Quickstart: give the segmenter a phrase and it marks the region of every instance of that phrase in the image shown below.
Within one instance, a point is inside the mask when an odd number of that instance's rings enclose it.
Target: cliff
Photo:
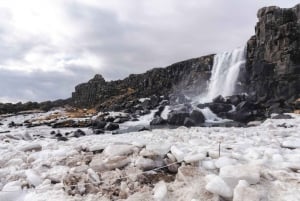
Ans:
[[[202,57],[188,60],[176,63],[164,68],[155,68],[142,74],[131,75],[123,80],[106,82],[101,75],[97,75],[92,79],[86,83],[81,84],[75,87],[75,92],[72,93],[72,101],[75,106],[84,107],[92,107],[96,106],[100,109],[116,109],[116,110],[124,108],[121,104],[126,104],[126,102],[154,95],[159,96],[167,96],[172,93],[176,93],[178,91],[183,92],[186,94],[197,94],[204,90],[207,86],[207,82],[210,77],[210,72],[213,62],[213,55],[209,55]],[[116,104],[120,107],[115,108]]]
[[[287,9],[283,9],[275,6],[263,8],[259,10],[257,15],[259,20],[255,28],[255,35],[251,37],[247,44],[246,78],[244,81],[244,85],[250,95],[255,99],[261,102],[265,102],[271,105],[275,102],[289,104],[293,103],[300,95],[300,4],[299,4],[293,8]]]

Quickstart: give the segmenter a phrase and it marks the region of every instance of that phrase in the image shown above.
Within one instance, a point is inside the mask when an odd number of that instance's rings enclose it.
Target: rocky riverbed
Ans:
[[[293,201],[300,200],[300,134],[299,130],[300,116],[296,114],[290,114],[283,116],[274,116],[261,123],[253,122],[256,126],[244,128],[233,127],[229,128],[219,127],[179,127],[175,129],[157,129],[150,131],[131,132],[120,135],[115,135],[111,132],[99,135],[94,133],[92,128],[77,128],[67,127],[54,129],[46,125],[39,125],[31,127],[24,125],[15,126],[25,122],[51,121],[48,116],[67,119],[65,111],[56,110],[46,113],[21,114],[16,116],[1,117],[0,152],[0,201],[63,200],[187,200],[228,200],[239,201],[252,200]],[[79,119],[68,117],[74,121]],[[60,140],[63,136],[67,141]],[[15,125],[8,125],[13,121]],[[80,121],[86,118],[81,116]]]

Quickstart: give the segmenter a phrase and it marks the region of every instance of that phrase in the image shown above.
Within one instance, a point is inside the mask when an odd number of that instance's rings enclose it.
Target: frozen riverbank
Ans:
[[[192,200],[219,200],[219,195],[224,199],[238,201],[243,200],[300,201],[300,115],[290,114],[294,119],[268,119],[258,126],[246,128],[204,128],[200,127],[190,128],[180,127],[176,129],[161,129],[116,135],[107,134],[99,135],[92,135],[92,131],[88,129],[83,129],[87,135],[79,138],[71,138],[67,141],[58,141],[47,136],[43,138],[34,138],[37,134],[48,135],[52,129],[45,126],[30,128],[18,128],[8,133],[0,134],[0,201],[85,200]],[[11,117],[1,128],[4,132],[6,123],[20,117]],[[59,129],[63,133],[72,129]],[[158,170],[152,170],[163,166],[167,166]]]

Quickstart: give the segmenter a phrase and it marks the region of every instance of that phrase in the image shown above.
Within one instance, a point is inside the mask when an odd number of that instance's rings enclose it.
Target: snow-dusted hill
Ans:
[[[35,113],[35,114],[6,117],[1,119],[0,136],[0,201],[60,201],[87,200],[91,201],[106,200],[164,200],[174,201],[178,200],[191,201],[210,200],[257,201],[261,200],[276,201],[300,201],[300,115],[290,114],[293,119],[268,119],[258,126],[245,128],[210,128],[198,127],[190,128],[180,127],[176,129],[160,129],[116,135],[109,134],[93,135],[91,130],[87,128],[81,129],[86,135],[77,138],[72,136],[66,141],[59,141],[49,133],[55,129],[45,126],[26,128],[22,126],[9,128],[8,124],[12,121],[21,123],[29,119],[41,119],[50,113]],[[76,131],[76,128],[61,128],[60,133]]]

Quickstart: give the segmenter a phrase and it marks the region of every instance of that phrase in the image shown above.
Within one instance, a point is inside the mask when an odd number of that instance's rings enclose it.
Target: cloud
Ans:
[[[245,45],[250,36],[254,34],[254,27],[257,20],[256,15],[258,8],[270,5],[278,5],[284,7],[290,7],[298,3],[296,0],[257,1],[249,0],[211,0],[207,1],[191,0],[187,1],[175,0],[151,0],[112,0],[108,1],[90,0],[44,0],[46,1],[32,0],[23,1],[11,0],[0,2],[0,81],[1,87],[0,100],[43,100],[70,97],[75,85],[88,80],[96,73],[100,73],[108,80],[123,78],[132,73],[141,73],[153,67],[163,67],[178,61],[209,54],[232,50],[236,47]]]
[[[0,100],[4,102],[15,102],[22,101],[24,102],[29,100],[38,101],[54,100],[57,99],[69,98],[72,91],[74,91],[74,86],[78,84],[78,80],[83,81],[81,82],[87,81],[96,73],[93,69],[77,66],[68,66],[65,71],[54,71],[50,72],[37,70],[33,72],[27,72],[4,69],[0,70],[0,78],[1,94],[3,94]]]

